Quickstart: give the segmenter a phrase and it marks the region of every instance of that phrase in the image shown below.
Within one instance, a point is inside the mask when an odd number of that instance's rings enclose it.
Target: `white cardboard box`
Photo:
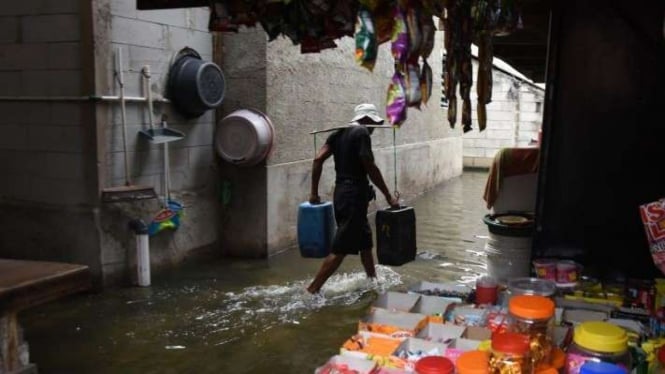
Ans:
[[[450,324],[445,324],[429,323],[425,328],[418,333],[416,337],[420,339],[431,341],[448,345],[455,339],[462,337],[466,330],[466,328],[462,326],[458,326]]]
[[[368,331],[376,333],[383,334],[396,338],[405,337],[413,337],[421,331],[427,323],[428,317],[422,314],[391,311],[379,308],[375,308],[367,315],[359,321],[358,331]]]
[[[412,312],[413,309],[419,301],[421,295],[395,292],[390,291],[380,294],[372,305],[375,308],[380,308],[392,311]]]
[[[422,281],[409,288],[409,292],[421,294],[423,295],[443,297],[456,302],[462,302],[466,300],[473,290],[469,286],[451,283],[438,283]]]
[[[430,296],[422,295],[414,307],[411,312],[423,314],[430,316],[437,315],[444,316],[449,306],[454,303],[454,302],[445,298],[434,296]]]
[[[331,358],[326,364],[320,367],[315,370],[315,374],[321,373],[327,365],[346,365],[349,369],[357,371],[358,374],[370,374],[374,373],[377,367],[376,363],[373,361],[367,360],[346,356],[336,355]]]

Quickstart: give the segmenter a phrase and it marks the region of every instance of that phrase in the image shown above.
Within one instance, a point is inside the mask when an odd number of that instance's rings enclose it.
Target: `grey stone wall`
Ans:
[[[354,106],[363,102],[374,103],[385,118],[386,91],[394,70],[389,42],[380,47],[377,62],[372,73],[356,64],[354,60],[355,42],[353,38],[337,39],[338,48],[315,54],[300,54],[300,48],[292,45],[287,39],[281,38],[267,45],[267,110],[277,130],[273,152],[268,160],[268,185],[267,214],[268,252],[272,254],[294,244],[296,238],[297,206],[308,198],[311,179],[311,160],[315,153],[313,137],[308,132],[346,124],[352,118]],[[396,133],[397,157],[397,188],[404,198],[408,200],[461,173],[462,169],[462,142],[460,129],[451,130],[446,120],[446,111],[438,106],[441,99],[441,52],[444,35],[437,31],[434,51],[428,61],[433,71],[433,91],[429,104],[418,110],[410,108],[407,120]],[[393,131],[377,129],[371,138],[377,162],[390,189],[394,189]],[[331,200],[334,187],[334,164],[331,159],[326,166],[320,185],[320,193],[324,199]],[[317,135],[318,148],[324,143],[329,133]],[[380,195],[372,210],[387,206]]]

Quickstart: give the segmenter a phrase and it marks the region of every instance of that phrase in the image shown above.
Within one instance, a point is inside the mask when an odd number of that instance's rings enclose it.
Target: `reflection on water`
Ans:
[[[204,263],[188,263],[171,272],[156,277],[151,288],[112,289],[98,295],[77,296],[27,312],[22,318],[33,361],[45,373],[308,373],[338,351],[342,342],[356,330],[358,319],[364,314],[379,290],[404,290],[411,284],[421,280],[440,281],[458,280],[469,282],[485,271],[483,216],[486,212],[481,196],[487,174],[466,172],[464,176],[451,181],[413,201],[417,216],[418,255],[416,261],[400,267],[377,266],[378,287],[367,281],[358,258],[350,256],[323,288],[321,297],[312,297],[303,291],[317,270],[321,260],[301,258],[295,249],[269,259],[245,261],[221,259]]]

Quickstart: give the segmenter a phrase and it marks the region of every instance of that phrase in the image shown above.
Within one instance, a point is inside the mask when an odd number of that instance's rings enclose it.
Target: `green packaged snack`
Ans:
[[[357,62],[362,66],[372,71],[376,62],[378,48],[375,29],[371,14],[366,8],[361,8],[358,13],[358,19],[360,27],[355,36],[356,45],[355,56]]]

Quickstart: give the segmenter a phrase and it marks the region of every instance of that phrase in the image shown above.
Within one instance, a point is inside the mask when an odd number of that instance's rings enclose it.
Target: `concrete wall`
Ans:
[[[97,68],[106,75],[98,78],[98,92],[118,93],[119,86],[113,80],[113,59],[117,48],[122,49],[126,96],[146,96],[141,79],[141,69],[147,64],[152,69],[152,95],[166,95],[165,89],[168,70],[177,52],[187,46],[199,52],[204,60],[212,60],[213,46],[212,35],[207,31],[209,14],[207,8],[137,11],[135,0],[113,0],[98,8],[96,40],[98,44]],[[185,139],[169,144],[169,157],[171,194],[186,206],[181,228],[176,231],[164,231],[151,239],[151,260],[155,266],[176,262],[192,250],[213,244],[217,238],[217,184],[212,146],[215,112],[209,111],[199,118],[188,120],[174,112],[170,105],[157,105],[153,112],[157,127],[162,114],[167,115],[169,127],[185,132]],[[106,281],[115,283],[118,279],[132,278],[125,271],[132,268],[134,239],[126,224],[132,219],[141,218],[149,222],[161,207],[161,202],[155,200],[141,203],[125,203],[103,206],[100,224],[102,253],[101,257]],[[130,165],[133,183],[154,187],[160,196],[164,194],[164,177],[163,146],[151,144],[139,136],[140,130],[149,128],[147,104],[127,104],[127,128]],[[104,187],[124,185],[124,172],[122,126],[119,105],[108,105],[99,121],[104,135],[100,147],[105,160],[102,181]]]
[[[93,205],[97,198],[96,147],[96,129],[94,125],[94,105],[83,102],[12,102],[0,100],[0,172],[3,176],[0,191],[0,256],[5,257],[68,261],[88,264],[96,274],[100,274],[99,241],[95,224],[97,213]],[[0,96],[78,96],[92,93],[94,86],[91,70],[86,68],[92,59],[91,24],[85,15],[90,13],[90,2],[75,0],[49,1],[26,0],[1,2],[0,12]]]
[[[545,91],[522,82],[499,70],[494,69],[493,78],[492,102],[487,107],[487,127],[485,131],[479,133],[476,123],[477,118],[475,110],[475,84],[472,90],[474,130],[464,134],[464,167],[489,167],[497,151],[502,148],[509,147],[523,147],[528,145],[532,139],[538,139],[538,132],[542,123],[542,105],[544,98]],[[478,64],[474,62],[474,72]],[[508,93],[514,85],[513,91]]]
[[[274,148],[266,163],[240,172],[228,173],[237,200],[224,209],[221,241],[224,248],[232,254],[259,256],[267,256],[295,244],[297,205],[308,198],[311,176],[311,161],[314,154],[314,140],[308,132],[345,124],[352,118],[354,106],[364,101],[374,103],[384,113],[387,86],[393,73],[393,63],[388,44],[381,45],[378,61],[372,73],[354,63],[355,42],[351,37],[336,41],[338,48],[315,54],[301,54],[298,46],[283,38],[267,43],[265,33],[260,29],[245,29],[239,34],[225,36],[223,43],[224,68],[229,82],[228,97],[224,105],[224,113],[247,105],[267,112],[276,128]],[[441,62],[439,58],[442,42],[442,33],[437,33],[436,48],[429,62],[434,72],[434,89],[430,104],[421,111],[409,109],[409,119],[397,132],[398,188],[407,200],[462,172],[462,150],[461,129],[451,130],[446,121],[446,110],[439,107]],[[393,130],[376,130],[372,138],[376,158],[388,185],[393,189]],[[334,165],[331,160],[326,166],[320,186],[320,194],[325,199],[331,199],[334,186]],[[249,234],[267,239],[260,243],[238,243],[237,237]],[[262,195],[254,190],[267,181],[267,193]],[[317,147],[322,146],[328,134],[317,135]],[[240,225],[232,222],[253,222],[250,227]],[[381,197],[374,208],[386,206]],[[222,163],[222,168],[235,169]]]

